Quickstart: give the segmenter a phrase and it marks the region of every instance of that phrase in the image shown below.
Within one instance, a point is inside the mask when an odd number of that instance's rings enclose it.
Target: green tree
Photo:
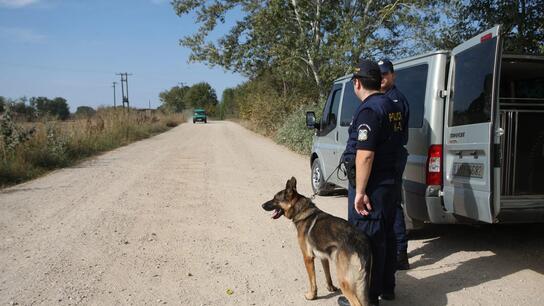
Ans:
[[[159,95],[160,100],[162,104],[163,108],[173,112],[181,112],[188,106],[185,100],[185,96],[190,87],[186,86],[176,86],[168,90],[162,91]]]
[[[236,98],[236,92],[234,88],[228,88],[223,91],[221,105],[222,113],[224,116],[233,115],[238,115],[239,111]]]
[[[68,104],[66,99],[59,97],[57,97],[51,100],[46,97],[34,97],[30,99],[30,104],[37,112],[38,116],[44,116],[48,115],[51,116],[56,117],[61,120],[65,120],[69,118],[70,113]]]
[[[88,118],[93,116],[96,114],[96,110],[94,108],[87,106],[79,106],[76,111],[75,114],[76,117],[84,118]]]
[[[509,53],[539,55],[544,54],[544,11],[544,0],[521,0],[507,1],[495,0],[469,1],[456,0],[445,2],[442,6],[443,18],[428,34],[434,33],[425,38],[431,48],[450,49],[471,37],[498,24],[503,24],[502,31],[505,37],[504,44],[505,51]]]
[[[28,98],[24,97],[16,100],[8,100],[6,104],[10,105],[15,117],[20,118],[22,118],[27,121],[31,121],[36,118],[36,113],[35,108],[30,105],[27,104],[27,99]]]
[[[6,103],[7,105],[7,100],[4,98],[6,97],[0,96],[0,113],[4,112],[5,108]]]
[[[409,40],[410,37],[397,35],[404,29],[416,27],[420,28],[436,19],[435,15],[425,11],[438,1],[428,0],[392,0],[388,1],[356,0],[227,0],[215,1],[173,0],[172,3],[177,14],[181,16],[195,11],[200,25],[199,30],[193,35],[185,37],[181,40],[181,44],[192,49],[190,60],[206,62],[210,65],[218,65],[230,70],[238,72],[253,79],[264,71],[271,69],[279,79],[286,82],[298,79],[306,79],[313,83],[313,88],[322,98],[335,78],[348,72],[356,61],[362,56],[370,57],[395,52],[399,41]],[[241,10],[245,16],[235,24],[226,35],[214,42],[207,37],[219,23],[224,23],[226,14],[233,10]]]
[[[207,110],[211,114],[213,114],[215,110],[215,107],[218,103],[217,96],[215,90],[211,86],[211,85],[205,82],[203,82],[192,85],[185,95],[185,99],[193,108],[203,108]]]
[[[57,116],[60,120],[65,120],[69,118],[70,114],[69,107],[66,99],[65,99],[61,97],[57,97],[50,101],[50,112],[53,116]]]

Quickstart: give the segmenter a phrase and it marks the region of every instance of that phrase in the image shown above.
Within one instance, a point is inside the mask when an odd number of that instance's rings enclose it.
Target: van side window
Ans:
[[[408,101],[410,113],[410,116],[408,124],[409,128],[421,128],[423,124],[425,99],[426,93],[428,70],[428,64],[421,64],[419,65],[401,69],[395,71],[396,78],[395,80],[395,84],[399,90],[403,93]]]
[[[453,93],[449,111],[449,126],[455,126],[480,123],[485,122],[489,122],[491,117],[491,98],[493,78],[493,71],[495,63],[495,52],[497,41],[496,37],[457,54],[455,57]]]
[[[323,112],[323,116],[321,122],[321,128],[320,135],[326,135],[336,127],[338,121],[339,105],[341,96],[342,84],[337,84],[333,86],[333,87],[329,96],[328,100],[326,104]]]
[[[352,82],[346,82],[344,88],[344,95],[342,105],[340,124],[342,126],[349,126],[352,120],[354,113],[361,101],[359,99],[355,94],[353,84]]]

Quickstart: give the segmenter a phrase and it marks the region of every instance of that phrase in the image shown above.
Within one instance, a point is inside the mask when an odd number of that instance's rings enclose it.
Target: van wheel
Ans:
[[[313,161],[312,166],[312,171],[311,178],[312,188],[314,192],[321,196],[326,195],[329,191],[330,193],[330,187],[329,185],[325,183],[322,170],[318,158],[317,158]]]

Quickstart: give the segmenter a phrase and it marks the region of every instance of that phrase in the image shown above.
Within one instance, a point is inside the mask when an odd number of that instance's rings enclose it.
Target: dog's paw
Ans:
[[[305,294],[305,298],[308,300],[314,300],[316,298],[317,294],[317,292],[308,292]]]
[[[329,285],[327,285],[327,290],[330,292],[335,292],[339,290],[338,288],[331,284]]]

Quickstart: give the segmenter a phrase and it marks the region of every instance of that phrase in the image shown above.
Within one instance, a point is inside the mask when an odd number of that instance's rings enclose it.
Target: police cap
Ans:
[[[366,78],[378,80],[381,80],[381,74],[379,65],[373,61],[361,58],[359,62],[354,69],[354,73],[352,78]]]
[[[387,59],[383,59],[378,62],[378,63],[380,70],[382,74],[393,73],[394,73],[394,69],[393,65],[391,61]]]

